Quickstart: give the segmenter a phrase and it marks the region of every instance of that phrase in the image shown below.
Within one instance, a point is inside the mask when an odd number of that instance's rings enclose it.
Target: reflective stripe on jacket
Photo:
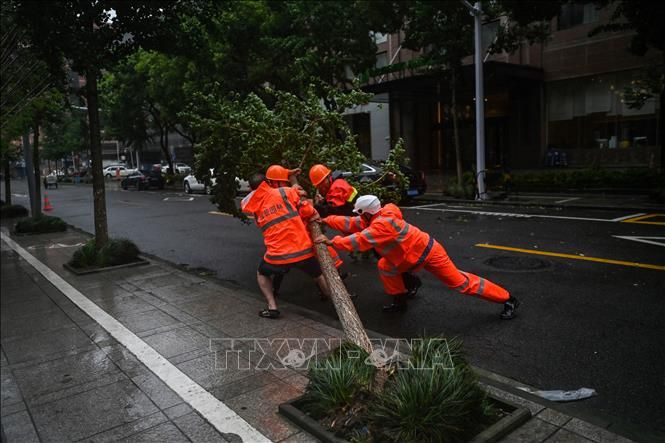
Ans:
[[[359,232],[366,228],[367,226],[360,216],[356,216],[352,217],[344,216],[331,215],[323,219],[323,222],[331,228],[346,234],[350,233]]]
[[[342,206],[346,203],[352,203],[355,198],[358,194],[357,190],[353,187],[345,180],[340,178],[333,181],[325,197],[326,202],[330,205],[334,207]]]
[[[401,212],[398,207],[392,204],[387,204],[372,218],[369,225],[360,231],[345,237],[337,236],[332,239],[334,248],[350,251],[365,251],[373,248],[383,257],[395,266],[406,264],[413,270],[422,267],[434,244],[434,239],[428,234],[404,221]]]
[[[266,262],[273,264],[286,264],[301,261],[313,256],[313,245],[304,223],[317,213],[308,201],[302,201],[296,189],[287,187],[273,188],[264,182],[247,198],[243,199],[241,210],[246,213],[254,216],[257,225],[263,234],[266,251],[264,258]]]

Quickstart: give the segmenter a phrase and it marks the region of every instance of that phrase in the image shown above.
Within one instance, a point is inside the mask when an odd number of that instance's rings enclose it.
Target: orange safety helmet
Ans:
[[[266,172],[266,179],[276,181],[289,181],[289,170],[279,165],[271,165]]]
[[[331,174],[331,170],[325,166],[321,164],[316,164],[312,166],[309,172],[309,177],[311,182],[314,186],[318,186],[327,176]]]

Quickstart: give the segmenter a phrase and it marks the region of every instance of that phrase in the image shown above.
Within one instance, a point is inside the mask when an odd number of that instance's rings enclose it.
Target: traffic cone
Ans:
[[[52,211],[53,209],[53,208],[50,203],[47,195],[45,193],[44,196],[44,200],[43,211]]]

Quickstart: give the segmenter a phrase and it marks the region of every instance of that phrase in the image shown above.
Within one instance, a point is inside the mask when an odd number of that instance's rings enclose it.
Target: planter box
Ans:
[[[529,410],[493,396],[492,394],[488,394],[489,398],[503,409],[508,410],[512,412],[487,428],[470,440],[470,443],[486,443],[498,441],[519,427],[531,418],[531,414]],[[298,426],[323,442],[328,443],[348,443],[348,441],[336,436],[317,421],[299,409],[298,405],[302,397],[299,397],[288,402],[279,405],[279,412]]]
[[[114,270],[139,266],[146,265],[150,263],[149,261],[142,259],[138,259],[140,260],[130,263],[121,265],[98,268],[77,269],[66,263],[62,266],[69,271],[77,275],[83,275]]]

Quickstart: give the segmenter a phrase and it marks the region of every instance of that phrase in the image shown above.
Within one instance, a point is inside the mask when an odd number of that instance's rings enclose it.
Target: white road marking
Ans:
[[[634,214],[626,216],[616,218],[611,221],[613,221],[618,222],[629,219],[639,217],[647,214],[645,213],[636,213],[638,214]]]
[[[555,219],[574,220],[608,222],[615,222],[615,220],[609,219],[590,218],[584,217],[553,216],[549,215],[531,214],[508,213],[470,210],[452,209],[436,208],[426,207],[430,205],[415,207],[401,207],[402,210],[407,209],[440,212],[451,212],[468,213],[472,214],[505,217],[530,218],[540,218]]]
[[[169,197],[165,197],[164,199],[163,197],[163,201],[170,201],[187,202],[192,201],[195,199],[192,197],[185,198],[179,197],[172,197],[174,198]]]
[[[79,247],[84,245],[84,243],[78,243],[70,245],[58,243],[53,243],[55,244],[45,245],[38,245],[28,246],[27,248],[28,250],[45,249],[55,249],[64,248]]]
[[[641,236],[619,236],[615,235],[612,237],[628,240],[644,243],[665,247],[665,237]],[[659,242],[654,240],[661,240]]]
[[[26,196],[27,198],[27,194],[18,194],[12,193],[12,196],[25,198]]]
[[[234,433],[241,437],[244,442],[269,442],[271,441],[248,423],[225,404],[216,398],[182,372],[175,366],[132,332],[86,297],[57,274],[8,237],[3,231],[0,236],[7,244],[82,310],[105,329],[111,336],[124,346],[133,354],[170,388],[174,391],[186,402],[197,411],[221,433]]]
[[[556,204],[564,203],[580,199],[580,197],[574,197],[572,198],[571,198],[555,201]]]

